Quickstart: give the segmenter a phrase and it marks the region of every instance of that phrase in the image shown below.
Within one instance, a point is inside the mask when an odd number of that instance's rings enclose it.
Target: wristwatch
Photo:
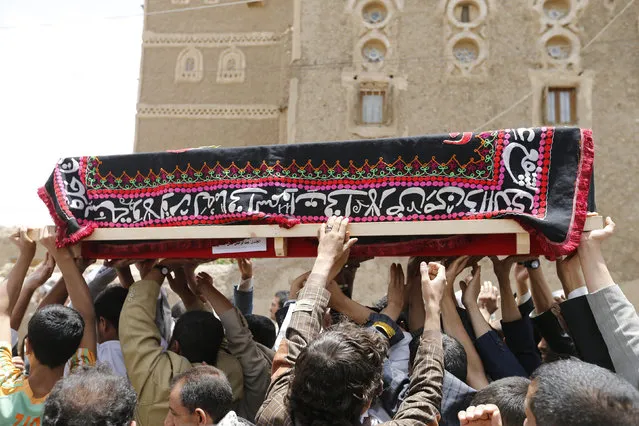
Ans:
[[[537,269],[540,267],[540,263],[538,259],[534,259],[529,261],[524,262],[524,266],[527,268],[532,269]]]
[[[159,265],[155,265],[154,268],[160,271],[162,275],[166,277],[169,273],[169,268],[165,267],[167,266]]]

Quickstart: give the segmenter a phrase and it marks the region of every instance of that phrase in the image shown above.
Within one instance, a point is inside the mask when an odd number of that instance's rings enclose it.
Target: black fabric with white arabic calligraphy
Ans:
[[[542,240],[549,253],[561,254],[574,249],[588,210],[594,211],[594,191],[590,190],[593,156],[591,132],[576,128],[525,128],[476,133],[465,133],[388,139],[229,148],[207,148],[168,152],[99,157],[62,158],[40,193],[62,232],[58,243],[67,244],[80,240],[98,227],[149,227],[258,222],[293,226],[298,223],[319,223],[332,214],[347,216],[355,222],[456,220],[512,217],[516,219]]]

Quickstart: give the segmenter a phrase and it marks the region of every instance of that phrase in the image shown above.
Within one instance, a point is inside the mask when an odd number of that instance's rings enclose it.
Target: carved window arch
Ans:
[[[198,82],[202,80],[203,76],[203,60],[202,53],[197,49],[193,47],[188,47],[181,52],[178,56],[175,72],[175,82]]]
[[[218,64],[217,83],[240,83],[245,80],[246,62],[245,56],[243,52],[235,47],[231,47],[221,53]]]

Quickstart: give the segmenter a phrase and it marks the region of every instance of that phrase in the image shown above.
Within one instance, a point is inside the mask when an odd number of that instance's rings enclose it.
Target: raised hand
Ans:
[[[399,317],[404,307],[406,299],[408,293],[403,270],[401,265],[393,263],[390,267],[390,274],[387,292],[387,306],[384,310],[386,315],[395,320]]]
[[[237,263],[239,270],[241,274],[241,279],[243,280],[247,280],[253,277],[253,270],[252,263],[251,259],[245,258],[238,258]]]
[[[616,225],[610,217],[606,217],[605,222],[605,227],[602,229],[584,232],[582,233],[581,242],[582,244],[595,242],[596,243],[600,243],[606,240],[611,237],[614,233]]]
[[[465,281],[460,282],[460,286],[462,290],[462,302],[466,308],[472,305],[477,305],[478,298],[481,291],[481,268],[478,264],[472,268],[472,275],[468,277]]]
[[[446,268],[441,264],[433,262],[428,263],[422,262],[420,266],[423,299],[425,304],[434,303],[438,305],[441,303],[447,284],[447,279]]]
[[[489,313],[487,314],[491,315],[498,310],[498,305],[499,291],[497,287],[493,285],[491,281],[484,281],[484,283],[482,284],[478,299],[478,303],[481,308],[485,309]]]
[[[51,276],[54,270],[56,265],[55,260],[51,254],[47,252],[44,259],[36,268],[33,273],[28,276],[26,282],[25,280],[25,285],[33,286],[31,288],[36,288],[42,286]]]
[[[485,405],[469,406],[466,410],[458,412],[458,417],[461,426],[502,426],[502,421],[499,409],[496,405],[490,404]]]
[[[331,262],[331,266],[339,261],[344,254],[348,252],[353,245],[357,242],[357,238],[349,238],[348,226],[349,222],[349,218],[331,216],[328,220],[326,224],[322,224],[318,237],[319,241],[318,252],[318,259],[322,259]],[[344,264],[346,263],[347,259],[344,259]]]
[[[9,238],[11,242],[17,246],[21,254],[25,254],[33,256],[36,250],[36,244],[28,235],[28,231],[26,228],[22,228],[12,234],[11,234]],[[53,237],[54,241],[55,243],[55,237]]]

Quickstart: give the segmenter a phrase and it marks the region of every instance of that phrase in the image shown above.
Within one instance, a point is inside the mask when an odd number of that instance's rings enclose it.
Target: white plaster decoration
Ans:
[[[386,8],[390,16],[396,11],[402,11],[404,8],[405,0],[347,0],[345,11],[348,14],[353,13],[357,15],[362,19],[363,14],[363,10],[368,4],[377,3],[383,4]]]
[[[487,52],[486,41],[481,37],[468,30],[456,34],[448,40],[446,47],[446,53],[450,58],[448,68],[449,73],[453,73],[457,70],[464,76],[471,75],[474,69],[481,65],[487,57]]]
[[[447,62],[448,75],[452,76],[469,77],[479,75],[486,75],[486,69],[482,66],[488,55],[488,43],[484,35],[489,9],[488,0],[443,0],[444,21],[446,26],[444,51]]]
[[[537,46],[541,68],[553,68],[562,70],[581,71],[581,42],[580,37],[582,33],[578,25],[578,20],[583,10],[588,5],[588,0],[531,0],[533,7],[540,19],[540,35]]]
[[[221,1],[219,0],[204,0],[204,4],[217,4]]]
[[[137,116],[141,118],[177,118],[200,119],[275,119],[279,117],[280,113],[280,107],[276,105],[256,104],[241,105],[237,104],[138,104],[137,112]]]
[[[143,43],[144,47],[172,47],[188,45],[199,47],[220,47],[243,46],[261,46],[278,44],[282,39],[281,35],[271,32],[220,33],[156,33],[149,31],[145,31],[143,35]]]
[[[447,16],[450,23],[457,28],[464,29],[476,28],[485,22],[488,14],[488,7],[485,1],[475,0],[451,0],[448,4],[446,10]],[[464,23],[464,13],[459,10],[467,6],[468,14],[468,21]]]
[[[573,31],[577,32],[576,22],[582,11],[588,5],[588,0],[531,0],[534,9],[539,15],[541,25],[540,32],[542,33],[550,27],[567,26]]]
[[[193,47],[188,47],[181,51],[177,59],[175,69],[175,82],[198,82],[202,80],[203,76],[203,60],[202,53],[197,49]]]
[[[174,4],[189,4],[189,1],[191,0],[171,0],[171,3]]]
[[[397,70],[400,65],[392,61],[393,52],[396,48],[398,30],[396,20],[398,13],[404,9],[404,0],[348,0],[345,12],[350,15],[353,32],[353,64],[344,71],[342,77],[343,84],[346,89],[346,120],[349,133],[364,137],[375,138],[395,135],[399,132],[395,111],[397,110],[400,86],[405,88],[405,78],[398,76]]]
[[[392,53],[391,43],[387,36],[382,32],[378,30],[372,30],[359,39],[355,46],[354,62],[358,65],[367,70],[380,70],[384,65],[385,61],[391,57]]]
[[[550,88],[575,88],[577,93],[576,106],[576,112],[577,122],[574,124],[583,128],[591,128],[593,124],[592,117],[593,117],[592,94],[594,78],[594,72],[590,70],[579,73],[559,72],[555,70],[530,70],[529,75],[531,82],[533,95],[532,100],[532,126],[541,126],[545,125],[544,105],[546,92]]]
[[[217,82],[220,83],[241,83],[245,81],[246,61],[244,53],[234,46],[221,53],[218,63]]]

